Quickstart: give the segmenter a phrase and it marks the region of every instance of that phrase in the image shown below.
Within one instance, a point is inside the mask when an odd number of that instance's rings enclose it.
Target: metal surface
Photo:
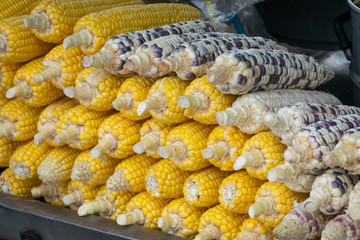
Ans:
[[[131,239],[162,240],[180,240],[185,238],[182,238],[157,231],[146,229],[138,225],[122,227],[116,224],[116,222],[96,216],[79,217],[75,211],[65,208],[55,206],[35,200],[26,199],[2,193],[0,193],[0,240],[7,240],[33,239],[50,240],[112,240]],[[22,238],[19,236],[22,234]]]

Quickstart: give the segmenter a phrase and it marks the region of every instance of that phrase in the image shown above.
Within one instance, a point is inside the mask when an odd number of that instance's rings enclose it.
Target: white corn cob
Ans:
[[[354,188],[350,193],[349,197],[349,201],[347,211],[347,216],[348,214],[350,218],[354,220],[359,220],[360,218],[360,183],[357,183],[354,187]]]
[[[351,240],[356,240],[360,239],[360,220],[353,220],[346,215],[342,214],[337,216],[326,224],[325,228],[323,231],[321,236],[321,240],[338,240],[342,239]]]

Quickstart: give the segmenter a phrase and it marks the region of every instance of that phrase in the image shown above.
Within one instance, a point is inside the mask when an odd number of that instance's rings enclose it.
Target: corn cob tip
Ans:
[[[233,166],[234,170],[239,170],[243,168],[260,166],[264,161],[264,157],[262,151],[257,149],[253,149],[249,152],[246,152],[239,156]]]
[[[200,107],[199,106],[205,107],[208,103],[209,102],[207,96],[206,96],[203,94],[198,94],[194,95],[188,95],[180,96],[177,100],[177,104],[181,107],[187,109]]]
[[[25,178],[29,177],[31,173],[31,169],[22,162],[15,162],[15,163],[11,165],[12,170],[15,175],[20,177],[21,178]]]
[[[262,214],[269,214],[274,211],[275,208],[276,210],[276,204],[274,199],[270,197],[266,197],[259,199],[253,204],[249,207],[248,212],[249,216],[252,218],[260,216]]]
[[[70,98],[74,98],[75,96],[75,88],[73,87],[67,87],[63,89],[64,94],[68,97]]]
[[[86,30],[82,30],[82,31],[75,33],[65,38],[63,42],[63,48],[66,50],[72,47],[84,46],[88,46],[89,45],[92,43],[94,37],[90,32]]]
[[[80,161],[78,162],[76,162],[71,171],[71,179],[74,180],[85,182],[89,181],[93,175],[93,171],[92,173],[90,169],[91,165],[90,162]]]
[[[32,30],[35,29],[40,30],[44,30],[48,28],[51,24],[50,20],[48,16],[44,11],[43,13],[32,15],[34,16],[25,16],[24,19],[24,26]]]
[[[71,193],[61,197],[62,202],[66,205],[76,205],[80,204],[84,201],[84,197],[81,192],[82,191],[77,190]]]
[[[60,70],[54,67],[47,67],[39,73],[34,75],[33,74],[33,79],[36,84],[40,84],[52,78],[55,78],[57,75],[59,71]]]
[[[147,98],[143,101],[139,103],[137,110],[137,115],[140,116],[145,113],[149,112],[150,110],[157,109],[162,109],[166,107],[166,101],[164,98],[164,97],[159,94],[153,94],[153,95]]]
[[[11,135],[14,131],[14,123],[12,122],[7,121],[3,121],[0,126],[0,138],[7,137]]]
[[[360,218],[360,203],[353,203],[349,204],[347,211],[347,215],[353,220],[359,220]]]
[[[132,98],[128,96],[122,96],[124,97],[119,97],[115,99],[112,103],[113,108],[117,110],[118,112],[121,109],[126,109],[130,107],[132,103]]]
[[[212,84],[218,84],[225,81],[227,79],[230,72],[229,69],[222,66],[217,66],[216,72],[215,70],[210,68],[210,69],[207,70],[207,82],[211,83]]]
[[[357,239],[355,238],[348,238],[347,235],[347,228],[351,229],[350,228],[350,226],[345,226],[343,225],[348,225],[348,220],[344,219],[337,219],[337,221],[331,220],[326,224],[325,229],[322,231],[321,236],[321,240],[331,240],[338,239],[336,240],[345,239]],[[337,218],[341,216],[336,217]]]
[[[122,226],[124,226],[133,224],[138,223],[142,223],[145,219],[145,217],[143,213],[140,209],[135,209],[130,212],[128,212],[124,214],[120,214],[117,219],[117,223]]]
[[[83,57],[82,62],[81,60],[81,65],[85,68],[89,68],[91,67],[98,68],[102,67],[104,63],[103,58],[103,56],[99,53],[94,54],[96,55],[90,55]]]
[[[10,99],[12,98],[21,97],[25,97],[29,93],[31,92],[31,88],[30,90],[27,86],[28,85],[20,84],[8,89],[5,96]]]

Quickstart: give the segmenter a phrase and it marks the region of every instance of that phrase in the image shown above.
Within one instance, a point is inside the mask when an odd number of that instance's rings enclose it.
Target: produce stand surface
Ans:
[[[92,215],[84,217],[79,217],[76,211],[66,208],[55,206],[36,200],[27,199],[2,193],[0,193],[0,240],[15,240],[19,239],[24,240],[79,240],[83,239],[90,240],[114,240],[127,239],[166,240],[180,240],[184,238],[152,230],[146,229],[138,225],[134,225],[123,227],[119,226],[115,221],[110,220],[97,216]]]

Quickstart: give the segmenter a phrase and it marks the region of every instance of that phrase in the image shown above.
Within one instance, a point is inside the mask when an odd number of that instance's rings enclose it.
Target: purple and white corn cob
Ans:
[[[302,239],[302,240],[315,239],[320,237],[322,231],[325,227],[326,223],[334,217],[331,215],[325,215],[318,209],[312,212],[309,212],[304,209],[304,204],[303,202],[296,205],[283,219],[280,224],[276,226],[273,230],[273,234],[277,239],[281,240]]]
[[[328,152],[332,151],[343,135],[346,131],[353,128],[360,127],[360,114],[351,114],[349,115],[339,116],[334,118],[321,121],[311,124],[301,129],[294,137],[292,145],[285,150],[284,155],[285,161],[295,164],[301,169],[306,172],[315,173],[321,169],[328,168],[323,160],[323,155]]]
[[[146,42],[139,47],[132,56],[128,57],[123,68],[135,72],[145,77],[155,78],[165,75],[159,72],[159,65],[162,60],[171,54],[172,51],[179,45],[185,42],[188,42],[200,39],[216,38],[223,37],[245,37],[245,35],[241,35],[233,33],[217,33],[211,32],[207,33],[190,33],[178,35],[172,35],[163,37],[150,41]]]
[[[234,94],[238,95],[259,90],[292,89],[314,89],[318,86],[331,80],[334,76],[334,71],[329,67],[319,63],[315,58],[306,55],[279,50],[265,49],[259,49],[237,50],[236,49],[225,53],[216,58],[214,65],[207,71],[208,82],[216,86],[218,89],[227,94]]]
[[[356,127],[358,128],[353,128],[346,131],[343,135],[338,143],[335,147],[331,152],[325,153],[322,159],[324,163],[327,167],[340,167],[347,170],[352,174],[360,174],[360,127]]]
[[[349,201],[347,211],[347,216],[348,214],[350,218],[354,220],[360,220],[360,182],[356,184],[354,188],[350,193],[349,197]]]
[[[265,113],[264,118],[265,123],[277,137],[279,137],[282,143],[286,144],[287,146],[291,146],[294,135],[298,132],[303,128],[313,123],[327,119],[333,118],[337,116],[353,114],[360,113],[360,108],[354,106],[338,105],[327,104],[305,103],[297,103],[293,105],[286,106],[282,108],[276,113]]]
[[[257,49],[280,49],[286,51],[287,49],[279,45],[275,41],[259,37],[249,37],[243,36],[237,37],[230,37],[214,38],[195,40],[181,44],[174,49],[171,54],[163,59],[159,65],[159,70],[162,75],[172,72],[176,72],[179,77],[184,80],[192,80],[206,74],[206,70],[212,66],[219,55],[234,49],[248,49],[252,48]]]
[[[360,238],[360,220],[353,220],[348,216],[344,214],[337,216],[331,220],[326,224],[325,228],[322,233],[321,238],[321,240],[359,240]]]
[[[277,113],[279,109],[285,106],[301,102],[328,104],[342,104],[335,96],[324,92],[300,90],[273,90],[271,91],[249,93],[239,97],[237,99],[233,104],[231,108],[229,108],[224,111],[220,111],[216,113],[216,119],[219,125],[224,126],[229,126],[234,125],[239,128],[243,133],[254,134],[268,129],[264,122],[264,114],[267,112]]]
[[[358,176],[351,175],[344,170],[340,168],[335,168],[327,170],[316,178],[312,186],[312,189],[310,193],[310,197],[304,201],[304,207],[306,211],[312,212],[318,209],[323,213],[327,215],[335,215],[341,213],[347,205],[349,201],[349,196],[355,185],[358,181]]]
[[[84,67],[104,68],[112,74],[121,75],[126,75],[131,74],[131,71],[123,69],[125,62],[129,56],[133,55],[136,49],[142,44],[148,41],[151,41],[158,38],[171,35],[176,35],[193,32],[193,33],[198,32],[198,33],[207,32],[223,32],[229,29],[227,25],[222,23],[198,20],[193,21],[187,21],[166,25],[159,27],[155,27],[144,30],[131,32],[117,35],[108,40],[99,52],[94,55],[84,57],[82,63]]]

